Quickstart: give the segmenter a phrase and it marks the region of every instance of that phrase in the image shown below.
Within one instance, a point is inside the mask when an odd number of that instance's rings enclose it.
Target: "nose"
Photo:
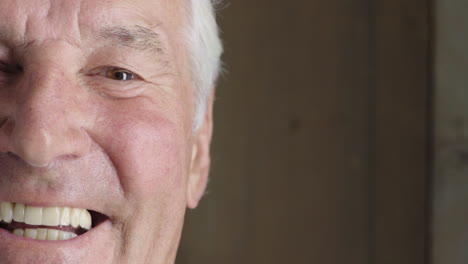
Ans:
[[[52,161],[63,159],[74,159],[85,155],[89,152],[91,139],[82,126],[83,115],[77,98],[77,94],[73,87],[73,83],[61,72],[50,73],[52,71],[37,70],[35,75],[22,82],[13,94],[14,100],[9,100],[7,109],[13,109],[7,113],[0,113],[4,118],[0,122],[0,152],[13,154],[32,166],[41,167],[49,165]],[[1,108],[3,112],[5,108]]]

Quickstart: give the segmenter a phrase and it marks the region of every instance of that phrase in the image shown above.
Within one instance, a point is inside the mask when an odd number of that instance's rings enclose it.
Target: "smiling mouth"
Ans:
[[[85,209],[66,207],[36,207],[18,203],[0,202],[0,228],[6,230],[15,235],[27,238],[39,240],[68,240],[84,234],[109,218],[100,213]]]

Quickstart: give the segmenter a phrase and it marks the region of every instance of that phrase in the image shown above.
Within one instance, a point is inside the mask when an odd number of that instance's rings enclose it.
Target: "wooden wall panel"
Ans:
[[[431,75],[430,2],[426,1],[402,1],[377,1],[376,10],[376,109],[376,141],[375,160],[376,164],[375,209],[376,216],[375,223],[376,229],[375,248],[376,264],[404,264],[427,263],[428,237],[428,176],[430,172],[430,118]]]
[[[422,54],[428,47],[425,33],[420,39],[411,34],[426,30],[423,15],[413,17],[413,5],[404,6],[405,0],[378,0],[334,0],[326,1],[234,0],[221,13],[220,20],[226,44],[227,75],[220,81],[215,110],[215,130],[213,146],[213,166],[209,190],[199,208],[188,213],[177,264],[273,264],[293,263],[342,264],[425,263],[423,257],[426,206],[424,202],[426,141],[426,58]],[[406,15],[415,20],[416,26],[407,28],[402,24],[392,28],[392,20],[407,19]],[[423,12],[426,1],[418,0]],[[401,70],[402,65],[409,68],[410,72]],[[416,45],[423,45],[422,50],[415,50]],[[410,162],[410,155],[415,155],[415,162]],[[392,7],[390,14],[384,10]]]

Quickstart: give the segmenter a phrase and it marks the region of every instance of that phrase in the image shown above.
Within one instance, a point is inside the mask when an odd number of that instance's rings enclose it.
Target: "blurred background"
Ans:
[[[468,264],[468,208],[468,176],[468,73],[468,2],[464,0],[331,0],[324,1],[234,0],[222,7],[218,19],[223,32],[227,73],[219,82],[215,107],[215,127],[212,151],[213,163],[209,188],[198,209],[188,212],[177,264],[184,264],[426,264]]]

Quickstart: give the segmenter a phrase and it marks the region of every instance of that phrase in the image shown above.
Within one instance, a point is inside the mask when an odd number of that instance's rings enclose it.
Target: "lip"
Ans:
[[[114,259],[114,251],[118,241],[115,236],[114,228],[110,221],[106,221],[97,226],[86,233],[70,240],[54,241],[38,240],[27,238],[17,236],[2,229],[0,231],[0,255],[3,263],[42,263],[46,264],[59,263],[71,263],[75,264],[82,263],[97,263],[94,256],[101,256],[100,263],[115,263]]]
[[[21,244],[25,243],[33,245],[31,246],[38,245],[62,246],[78,247],[82,247],[86,245],[89,241],[93,241],[97,236],[101,235],[106,232],[109,232],[112,227],[111,219],[107,219],[91,229],[85,233],[76,237],[72,239],[66,240],[56,240],[52,241],[48,240],[41,240],[33,239],[22,237],[15,235],[4,229],[0,228],[0,245],[5,242],[15,247],[15,243]]]
[[[114,251],[114,247],[118,245],[118,241],[115,230],[115,225],[108,216],[107,218],[86,232],[74,238],[66,240],[53,240],[55,241],[33,239],[17,236],[7,230],[0,228],[0,262],[4,263],[94,263],[94,256],[101,256],[104,263],[113,263]],[[39,201],[33,205],[45,205],[46,208],[50,203],[43,203]],[[72,204],[84,204],[84,201],[79,203],[68,203],[68,207]],[[64,204],[62,200],[60,203],[53,204]]]

